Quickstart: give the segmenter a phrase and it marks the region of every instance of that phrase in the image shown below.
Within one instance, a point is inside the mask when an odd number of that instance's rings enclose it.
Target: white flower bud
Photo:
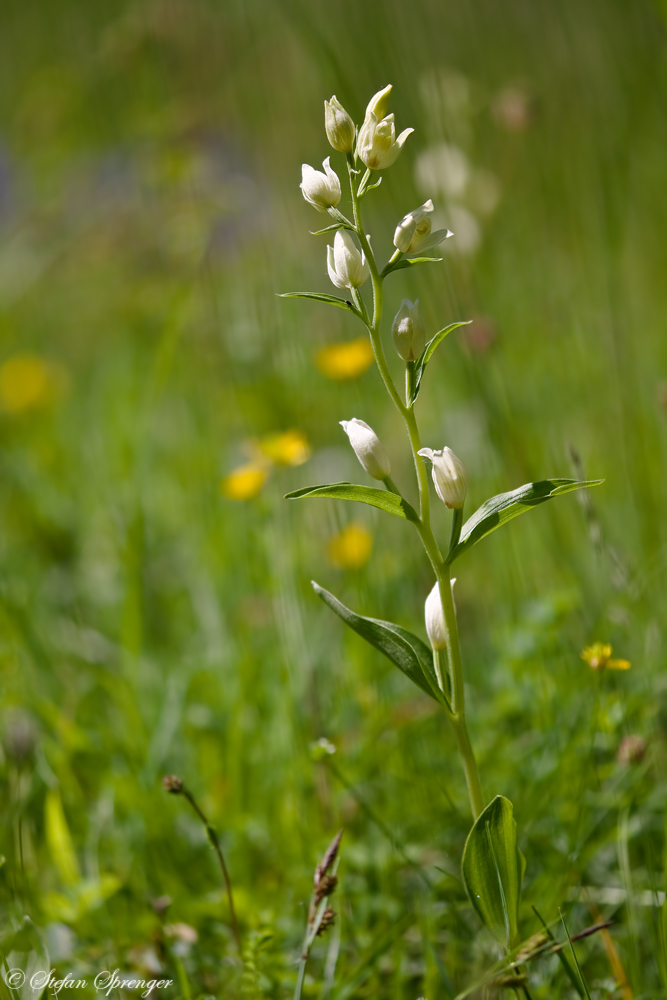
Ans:
[[[367,106],[365,116],[368,117],[371,113],[375,115],[378,120],[384,119],[388,108],[389,98],[394,87],[390,84],[373,96]]]
[[[447,648],[447,633],[438,583],[436,582],[428,596],[425,603],[425,624],[428,637],[433,650],[441,650]]]
[[[439,452],[428,448],[421,449],[418,454],[429,458],[432,463],[432,476],[436,491],[440,499],[451,509],[460,509],[464,506],[467,490],[466,470],[461,461],[448,446]]]
[[[429,198],[423,205],[407,214],[404,217],[396,228],[393,243],[403,253],[413,253],[431,232],[431,220],[428,215],[434,211],[433,203]]]
[[[368,424],[354,417],[351,421],[339,421],[348,436],[353,449],[366,472],[375,479],[382,481],[388,478],[391,472],[391,465],[390,460],[381,442],[376,434]]]
[[[421,355],[426,345],[426,331],[419,312],[419,299],[413,303],[407,299],[403,299],[399,310],[394,318],[392,326],[392,333],[395,347],[398,354],[404,361],[416,361]]]
[[[328,157],[322,162],[325,172],[319,171],[306,164],[302,164],[302,181],[300,185],[305,200],[320,212],[325,212],[329,207],[336,206],[341,200],[341,190],[339,178],[330,166],[330,158]]]
[[[358,288],[368,279],[370,272],[364,253],[359,249],[354,241],[350,232],[346,230],[338,230],[335,235],[333,247],[327,246],[327,265],[329,277],[334,285],[339,288]]]
[[[334,94],[330,101],[324,101],[325,113],[325,128],[328,140],[333,148],[343,153],[352,153],[354,148],[356,129],[353,121]]]
[[[406,129],[396,139],[394,117],[393,113],[380,120],[372,111],[366,117],[358,136],[357,145],[357,152],[361,160],[369,169],[376,170],[386,169],[395,162],[407,138],[415,130],[411,128]]]

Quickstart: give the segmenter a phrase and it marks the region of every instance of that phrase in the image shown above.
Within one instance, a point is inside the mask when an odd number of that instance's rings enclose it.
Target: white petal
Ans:
[[[447,229],[441,229],[430,234],[420,241],[417,249],[420,251],[428,249],[438,245],[446,239],[454,235],[453,232]]]
[[[339,288],[346,288],[345,284],[341,282],[336,272],[335,265],[333,248],[329,245],[327,248],[327,268],[330,279],[335,286]]]

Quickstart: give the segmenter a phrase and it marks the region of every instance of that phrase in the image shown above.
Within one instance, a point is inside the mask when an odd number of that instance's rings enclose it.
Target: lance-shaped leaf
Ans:
[[[350,311],[363,320],[363,318],[351,301],[343,299],[339,297],[323,293],[307,292],[292,292],[288,293],[279,293],[279,297],[298,298],[309,299],[328,304]]]
[[[463,880],[471,902],[481,919],[497,939],[509,949],[519,943],[518,914],[522,877],[522,862],[516,841],[516,828],[511,801],[498,794],[477,819],[467,839],[463,854],[462,867]]]
[[[355,228],[343,222],[337,222],[318,231],[311,231],[310,234],[316,236],[326,234],[337,231],[341,229],[347,229],[353,232],[356,232]]]
[[[419,518],[413,507],[403,498],[392,492],[343,482],[339,483],[304,488],[287,494],[284,499],[298,499],[306,497],[316,497],[358,501],[373,506],[411,521],[418,522]]]
[[[429,341],[420,357],[415,365],[414,383],[409,404],[413,405],[418,395],[423,374],[426,366],[430,360],[436,349],[449,333],[458,328],[465,325],[469,325],[472,321],[461,321],[450,324],[441,330]]]
[[[436,257],[417,257],[409,258],[403,257],[395,262],[394,264],[388,263],[379,276],[384,277],[396,270],[403,269],[416,265],[433,262],[441,262],[444,258]]]
[[[433,654],[423,641],[407,630],[393,623],[358,615],[348,608],[328,591],[312,580],[312,585],[315,591],[321,598],[346,624],[387,657],[415,684],[423,691],[442,704],[446,704],[446,700],[439,688],[433,664]]]
[[[560,478],[545,480],[524,485],[513,491],[497,495],[484,502],[463,526],[459,542],[446,558],[450,565],[455,559],[493,531],[515,517],[556,496],[584,488],[600,485],[604,480],[581,481]]]

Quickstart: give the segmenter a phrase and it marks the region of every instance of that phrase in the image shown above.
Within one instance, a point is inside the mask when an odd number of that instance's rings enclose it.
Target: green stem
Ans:
[[[370,269],[373,291],[373,318],[368,327],[378,369],[391,398],[405,422],[418,480],[420,503],[420,521],[415,525],[434,570],[438,583],[446,629],[452,712],[447,713],[454,728],[464,768],[472,812],[475,820],[483,810],[484,804],[479,776],[466,724],[464,688],[457,622],[452,596],[449,568],[444,561],[430,524],[430,503],[427,468],[418,453],[421,447],[419,432],[413,406],[405,405],[399,395],[388,367],[380,336],[380,327],[383,309],[383,279],[379,272],[362,224],[357,191],[355,187],[352,158],[348,156],[348,168],[355,229]],[[461,528],[461,512],[455,512],[452,535]]]
[[[448,562],[451,555],[458,544],[460,538],[463,521],[463,508],[453,510],[449,550],[448,555]]]
[[[182,793],[198,816],[204,825],[208,839],[216,854],[221,869],[226,890],[234,938],[240,955],[242,955],[242,945],[239,927],[235,910],[232,887],[228,870],[216,832],[199,806],[191,792],[183,784]]]
[[[442,564],[442,557],[430,527],[430,498],[428,482],[428,474],[424,460],[418,454],[421,448],[420,436],[413,408],[408,407],[404,416],[413,457],[418,483],[420,502],[420,517],[429,537],[429,543],[432,549],[437,555],[437,562]],[[433,563],[433,557],[427,546],[428,553]],[[426,546],[426,541],[422,540]]]
[[[407,361],[406,366],[406,405],[410,408],[415,382],[415,369],[416,363],[413,361]]]
[[[294,1000],[300,1000],[308,955],[306,954],[302,954],[299,964],[298,973],[294,996]]]
[[[370,269],[373,292],[373,317],[368,327],[377,365],[386,388],[392,400],[401,414],[405,416],[406,408],[400,398],[388,367],[380,337],[380,325],[383,308],[383,284],[369,243],[362,225],[358,197],[354,182],[351,161],[348,157],[348,166],[354,223],[359,241]]]
[[[463,762],[473,815],[475,820],[484,809],[484,802],[479,775],[466,724],[464,683],[457,622],[452,593],[450,571],[449,567],[438,573],[439,591],[444,615],[451,683],[452,723]]]

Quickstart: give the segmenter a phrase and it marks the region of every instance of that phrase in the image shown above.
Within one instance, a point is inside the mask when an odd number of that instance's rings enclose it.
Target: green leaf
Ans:
[[[464,325],[469,325],[472,321],[460,321],[451,324],[441,330],[430,340],[421,356],[415,364],[415,374],[414,385],[410,400],[410,405],[413,405],[418,395],[423,374],[426,367],[436,349],[449,333],[458,328]]]
[[[314,590],[321,598],[346,624],[387,657],[415,684],[423,691],[440,703],[447,703],[439,688],[433,664],[433,655],[431,649],[420,639],[405,629],[393,623],[358,615],[345,606],[329,592],[314,581],[311,581]]]
[[[343,482],[339,483],[309,487],[287,494],[284,499],[299,499],[305,497],[321,497],[356,501],[368,504],[414,522],[418,522],[419,518],[413,507],[403,498],[392,492]]]
[[[485,501],[463,526],[459,542],[447,558],[448,565],[483,538],[513,518],[556,496],[580,489],[600,485],[604,480],[581,481],[559,478],[554,478],[524,485],[511,492],[500,494]]]
[[[350,301],[329,294],[309,292],[291,292],[289,293],[279,293],[279,297],[298,298],[310,299],[328,304],[351,311],[360,318],[362,318],[360,313]]]
[[[511,950],[519,941],[518,916],[522,876],[522,865],[516,842],[516,828],[511,801],[498,794],[477,819],[467,839],[462,860],[462,871],[464,883],[471,902],[483,922],[498,940]]]
[[[384,277],[396,270],[408,268],[414,265],[433,262],[441,262],[444,258],[436,257],[421,257],[409,258],[403,257],[393,264],[388,263],[381,273],[380,277]]]
[[[343,228],[350,228],[343,223],[337,222],[318,231],[311,231],[309,235],[321,235],[337,231]]]

